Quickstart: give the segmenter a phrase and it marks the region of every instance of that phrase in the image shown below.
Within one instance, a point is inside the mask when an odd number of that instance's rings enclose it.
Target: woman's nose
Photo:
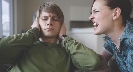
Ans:
[[[89,20],[91,20],[95,17],[91,14],[89,18]]]

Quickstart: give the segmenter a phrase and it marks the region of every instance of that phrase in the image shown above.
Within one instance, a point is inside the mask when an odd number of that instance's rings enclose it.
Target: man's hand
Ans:
[[[31,26],[32,28],[37,27],[39,30],[40,31],[39,18],[39,11],[37,10],[36,18]]]
[[[36,18],[31,26],[32,28],[37,27],[39,30],[40,32],[40,27],[38,19]]]
[[[66,35],[66,27],[64,23],[63,23],[60,30],[59,35],[60,40],[62,37],[62,35]]]

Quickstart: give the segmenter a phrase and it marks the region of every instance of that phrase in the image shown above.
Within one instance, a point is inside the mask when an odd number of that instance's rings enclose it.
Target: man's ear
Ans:
[[[114,9],[113,14],[113,20],[115,20],[120,17],[121,13],[121,9],[118,7]]]

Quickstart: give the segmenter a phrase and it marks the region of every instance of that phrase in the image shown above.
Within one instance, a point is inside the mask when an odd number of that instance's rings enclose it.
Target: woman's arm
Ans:
[[[108,53],[107,53],[105,49],[103,49],[100,54],[101,55],[102,55],[108,62],[110,58],[111,60],[112,55]]]

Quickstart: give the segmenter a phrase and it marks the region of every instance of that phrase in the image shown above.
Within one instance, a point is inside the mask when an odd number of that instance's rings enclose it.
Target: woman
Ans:
[[[133,70],[133,25],[131,21],[128,19],[130,19],[130,15],[132,10],[132,6],[129,0],[94,0],[93,6],[92,7],[91,16],[88,18],[93,22],[94,28],[94,34],[96,35],[103,34],[107,35],[105,37],[106,43],[104,44],[104,48],[101,53],[102,56],[109,61],[113,55],[114,55],[117,64],[121,72],[132,72]]]

